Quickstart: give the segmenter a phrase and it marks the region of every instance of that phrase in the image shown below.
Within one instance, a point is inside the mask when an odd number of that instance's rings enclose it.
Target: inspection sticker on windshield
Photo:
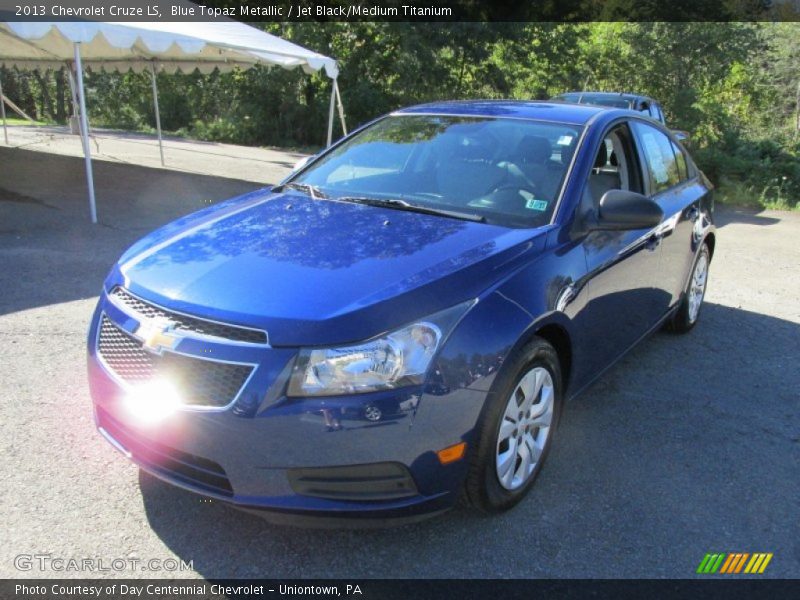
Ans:
[[[526,202],[526,208],[531,210],[540,211],[544,211],[547,209],[548,203],[547,201],[536,199],[528,199]]]

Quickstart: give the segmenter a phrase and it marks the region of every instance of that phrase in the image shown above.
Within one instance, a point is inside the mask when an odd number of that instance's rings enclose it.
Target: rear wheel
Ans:
[[[536,337],[513,357],[496,381],[478,426],[479,440],[473,453],[466,485],[467,498],[472,505],[486,512],[499,512],[511,508],[527,494],[540,470],[547,455],[560,412],[562,399],[561,373],[557,354],[551,345]]]
[[[668,326],[668,330],[678,333],[685,333],[691,330],[699,319],[700,311],[704,298],[707,283],[710,260],[710,254],[707,244],[704,243],[699,252],[680,306]]]

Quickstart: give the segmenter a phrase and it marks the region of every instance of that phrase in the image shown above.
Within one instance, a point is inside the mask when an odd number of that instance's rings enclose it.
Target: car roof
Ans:
[[[565,92],[556,96],[556,98],[574,95],[579,95],[588,97],[607,98],[621,98],[627,100],[633,100],[642,99],[651,101],[655,101],[650,97],[640,94],[625,92],[607,92],[585,91],[572,91],[570,92]]]
[[[394,112],[393,114],[431,114],[444,115],[528,119],[575,125],[584,125],[596,115],[601,112],[606,112],[608,108],[581,104],[570,104],[547,101],[480,100],[460,101],[438,102],[407,107]]]

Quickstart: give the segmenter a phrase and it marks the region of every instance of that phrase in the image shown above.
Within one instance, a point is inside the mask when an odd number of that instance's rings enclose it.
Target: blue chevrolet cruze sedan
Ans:
[[[529,491],[548,454],[565,401],[579,393],[634,345],[661,326],[684,333],[697,323],[715,243],[711,186],[685,150],[661,124],[634,111],[561,103],[473,101],[430,104],[400,110],[371,122],[306,162],[277,187],[256,191],[179,219],[136,242],[110,271],[87,340],[89,376],[97,427],[105,439],[148,472],[185,489],[289,522],[379,523],[427,517],[452,507],[460,496],[486,513],[510,509]]]

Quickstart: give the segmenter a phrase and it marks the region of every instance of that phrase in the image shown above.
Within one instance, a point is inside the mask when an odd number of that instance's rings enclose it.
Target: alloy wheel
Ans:
[[[501,486],[508,490],[515,490],[521,487],[530,479],[540,459],[550,432],[554,410],[554,388],[552,376],[545,367],[537,366],[527,371],[519,381],[509,399],[499,428],[496,451],[496,473]]]
[[[697,319],[704,296],[706,286],[708,271],[708,254],[705,252],[701,252],[694,269],[688,295],[688,303],[689,301],[688,312],[689,322],[694,323]]]

